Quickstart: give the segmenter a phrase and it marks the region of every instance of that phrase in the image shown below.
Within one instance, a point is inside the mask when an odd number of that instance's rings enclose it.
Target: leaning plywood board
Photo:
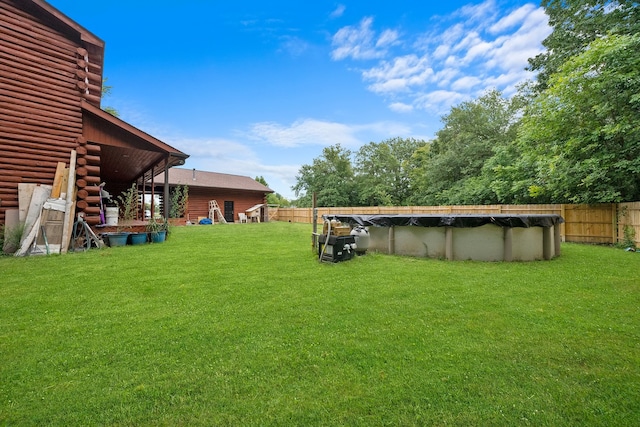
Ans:
[[[64,199],[50,199],[45,202],[43,206],[40,225],[41,229],[36,241],[35,253],[44,253],[49,254],[60,253],[61,247],[65,216],[65,207],[66,203]]]
[[[43,204],[45,203],[50,196],[52,189],[52,185],[37,185],[37,183],[33,189],[25,219],[25,223],[24,236],[29,235],[37,219],[39,219],[41,214]]]
[[[70,242],[71,230],[74,222],[76,202],[76,166],[77,154],[76,150],[71,151],[67,183],[65,211],[65,217],[63,223],[63,227],[61,253],[66,253]]]
[[[51,185],[36,185],[33,187],[28,187],[30,192],[32,192],[27,213],[25,219],[25,226],[19,249],[16,253],[16,255],[25,255],[31,247],[38,233],[42,211],[42,207],[49,197],[51,193],[52,187]],[[23,198],[19,197],[19,203],[23,203]],[[23,206],[20,206],[20,210],[22,210]]]
[[[51,195],[52,198],[57,198],[61,197],[61,188],[67,188],[61,186],[65,185],[63,184],[66,166],[64,162],[58,162],[53,184]]]
[[[38,184],[24,183],[19,183],[18,186],[19,213],[19,221],[23,224],[26,220],[26,219],[34,189],[38,186]]]
[[[27,235],[23,236],[20,247],[18,251],[16,251],[15,256],[22,256],[27,254],[30,249],[35,238],[36,238],[37,232],[40,226],[40,217],[39,215],[33,225],[31,231]]]

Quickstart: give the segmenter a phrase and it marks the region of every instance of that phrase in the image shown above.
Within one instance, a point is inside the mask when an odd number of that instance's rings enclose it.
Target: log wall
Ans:
[[[0,0],[0,200],[0,223],[4,223],[5,209],[18,209],[18,183],[52,184],[58,162],[69,163],[71,150],[78,149],[78,176],[85,188],[99,183],[99,148],[89,147],[82,138],[82,121],[81,98],[99,107],[102,82],[103,47],[83,42],[80,34],[61,23],[31,3],[23,0]],[[87,188],[87,196],[95,197],[98,193]]]

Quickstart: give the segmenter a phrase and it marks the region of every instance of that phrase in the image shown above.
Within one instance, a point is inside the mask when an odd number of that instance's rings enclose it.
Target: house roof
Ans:
[[[273,190],[250,177],[246,176],[196,170],[197,169],[171,168],[168,172],[168,181],[170,185],[186,185],[190,187],[201,187],[253,191],[263,193],[273,193]],[[158,183],[163,182],[164,176],[159,174],[155,180]]]
[[[21,5],[26,9],[38,9],[45,12],[56,23],[64,27],[69,31],[77,34],[82,41],[89,43],[103,49],[105,44],[104,41],[73,20],[45,1],[43,0],[30,0],[25,2]]]
[[[82,118],[83,122],[82,130],[83,136],[88,142],[100,144],[100,176],[103,181],[111,182],[130,183],[142,177],[148,178],[174,166],[183,165],[188,155],[178,150],[99,108],[101,93],[97,92],[93,100],[81,99]],[[105,42],[44,0],[19,0],[21,7],[39,17],[49,25],[63,32],[73,40],[79,40],[81,45],[89,51],[93,62],[100,61],[102,73]]]
[[[165,170],[165,166],[171,167],[184,164],[185,160],[189,156],[167,144],[83,100],[82,104],[84,125],[82,134],[90,141],[102,144],[101,157],[101,171],[102,179],[106,181],[125,182],[132,182],[141,176],[152,168],[155,175]]]

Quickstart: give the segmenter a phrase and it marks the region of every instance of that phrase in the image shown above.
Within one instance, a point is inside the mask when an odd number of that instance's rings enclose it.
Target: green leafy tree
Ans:
[[[412,203],[429,205],[448,204],[472,204],[493,203],[497,201],[497,196],[490,186],[492,176],[487,171],[487,163],[501,147],[505,147],[515,139],[518,125],[518,115],[522,105],[521,98],[505,99],[498,90],[490,90],[478,99],[452,107],[450,113],[443,117],[444,127],[436,133],[436,137],[428,149],[423,148],[415,152],[412,159],[415,168],[411,173],[414,191],[412,198]]]
[[[105,77],[103,81],[102,88],[102,97],[105,97],[110,96],[112,91],[113,87],[109,85],[107,85],[108,78]],[[108,106],[106,106],[102,109],[115,117],[119,117],[119,113],[115,108]]]
[[[595,203],[637,200],[640,196],[640,97],[640,35],[633,36],[612,34],[593,41],[586,50],[566,62],[549,80],[549,86],[530,107],[524,120],[519,140],[520,147],[524,155],[521,167],[535,173],[527,182],[530,196],[543,201],[583,203]]]
[[[355,187],[353,167],[351,161],[351,151],[343,148],[339,144],[323,148],[322,156],[314,159],[312,165],[302,165],[296,177],[296,183],[292,188],[298,198],[297,205],[301,207],[311,206],[313,193],[316,192],[318,206],[354,206],[357,202]]]
[[[378,143],[372,142],[361,147],[356,155],[356,179],[359,201],[361,205],[373,206],[380,205],[393,205],[397,206],[407,204],[411,191],[409,171],[412,166],[411,157],[418,148],[427,145],[425,141],[413,139],[393,138]]]
[[[539,91],[546,89],[551,75],[556,72],[570,58],[583,52],[591,42],[608,34],[632,35],[640,33],[640,9],[638,1],[622,0],[543,0],[541,3],[549,17],[549,23],[554,31],[541,43],[547,48],[544,52],[529,60],[530,65],[529,69],[538,72]]]
[[[278,205],[282,207],[286,207],[291,205],[291,201],[290,201],[278,193],[268,193],[267,196],[267,204]],[[254,179],[260,183],[267,187],[269,187],[268,183],[263,176],[258,176]]]

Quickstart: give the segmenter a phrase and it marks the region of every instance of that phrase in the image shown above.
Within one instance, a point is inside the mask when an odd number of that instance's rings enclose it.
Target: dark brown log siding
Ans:
[[[82,121],[81,98],[99,106],[102,81],[102,48],[82,42],[81,36],[32,4],[19,0],[0,0],[0,200],[0,224],[4,223],[5,210],[18,208],[18,183],[52,184],[58,160],[68,164],[71,151],[82,143]],[[83,163],[99,166],[92,157]]]

